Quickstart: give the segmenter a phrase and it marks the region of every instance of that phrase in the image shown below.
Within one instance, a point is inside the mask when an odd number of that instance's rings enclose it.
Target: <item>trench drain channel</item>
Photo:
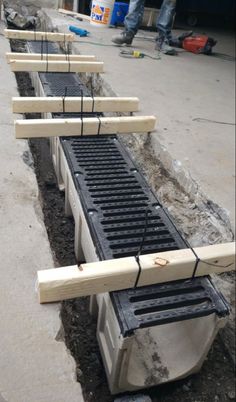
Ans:
[[[144,178],[119,139],[116,135],[104,136],[100,135],[95,137],[64,137],[60,139],[83,209],[98,256],[100,260],[136,256],[146,227],[145,239],[143,243],[142,254],[154,253],[186,248],[186,244],[158,200],[149,187]],[[202,277],[191,280],[182,280],[165,284],[154,285],[118,291],[109,293],[120,326],[121,332],[124,337],[131,335],[136,329],[200,317],[215,313],[219,316],[229,315],[229,308],[222,295],[214,286],[209,277]],[[39,78],[46,96],[64,96],[67,87],[67,96],[91,96],[91,91],[83,84],[78,75],[71,73],[39,73]],[[37,42],[28,42],[28,47],[31,52],[41,52],[41,44]],[[48,50],[51,54],[60,52],[58,45],[48,42]],[[81,117],[81,114],[53,114],[53,118],[74,117]],[[84,113],[84,117],[97,115]]]

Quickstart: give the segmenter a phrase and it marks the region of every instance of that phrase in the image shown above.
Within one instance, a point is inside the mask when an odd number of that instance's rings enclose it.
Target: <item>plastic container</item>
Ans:
[[[108,27],[110,23],[111,18],[114,6],[114,0],[93,0],[92,3],[90,20],[90,24],[99,27]]]
[[[115,2],[114,6],[111,20],[110,25],[120,25],[124,23],[125,16],[127,15],[129,7],[129,4],[121,2]]]

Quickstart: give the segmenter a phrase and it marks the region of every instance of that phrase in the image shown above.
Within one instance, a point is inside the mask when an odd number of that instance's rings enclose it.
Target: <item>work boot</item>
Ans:
[[[119,34],[112,37],[112,39],[111,39],[114,44],[121,45],[125,44],[127,45],[131,45],[134,35],[132,32],[124,30],[124,31]]]
[[[156,45],[155,49],[159,52],[160,52],[167,55],[177,55],[177,53],[175,49],[169,45],[169,41],[166,39],[161,38],[157,38]]]

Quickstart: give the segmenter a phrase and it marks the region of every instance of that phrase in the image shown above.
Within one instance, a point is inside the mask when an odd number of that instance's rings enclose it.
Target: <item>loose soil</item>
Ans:
[[[65,342],[76,362],[76,369],[77,379],[81,383],[85,402],[112,402],[116,398],[110,395],[96,337],[96,322],[89,314],[89,298],[80,298],[63,302],[61,306],[61,316]],[[33,156],[33,167],[29,155],[22,156],[26,163],[34,169],[37,177],[45,223],[50,243],[55,259],[55,263],[59,266],[75,264],[74,249],[74,223],[72,218],[64,217],[64,193],[59,191],[50,156],[49,142],[44,139],[29,141],[30,149]],[[147,390],[141,392],[151,396],[153,402],[172,402],[176,401],[187,402],[226,402],[235,399],[234,376],[234,368],[231,353],[229,354],[221,337],[217,337],[202,368],[201,372],[184,380]],[[19,91],[22,96],[34,96],[34,91],[28,73],[17,73],[16,75]],[[12,41],[12,47],[14,51],[22,50],[22,43]]]

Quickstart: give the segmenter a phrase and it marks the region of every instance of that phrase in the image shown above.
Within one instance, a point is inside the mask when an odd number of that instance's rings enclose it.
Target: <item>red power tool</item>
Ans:
[[[193,32],[186,32],[188,33],[184,33],[178,37],[172,39],[170,45],[173,45],[172,46],[185,49],[187,51],[197,54],[206,54],[208,55],[212,53],[212,48],[216,45],[217,41],[212,38],[207,36],[208,35],[193,35]]]

